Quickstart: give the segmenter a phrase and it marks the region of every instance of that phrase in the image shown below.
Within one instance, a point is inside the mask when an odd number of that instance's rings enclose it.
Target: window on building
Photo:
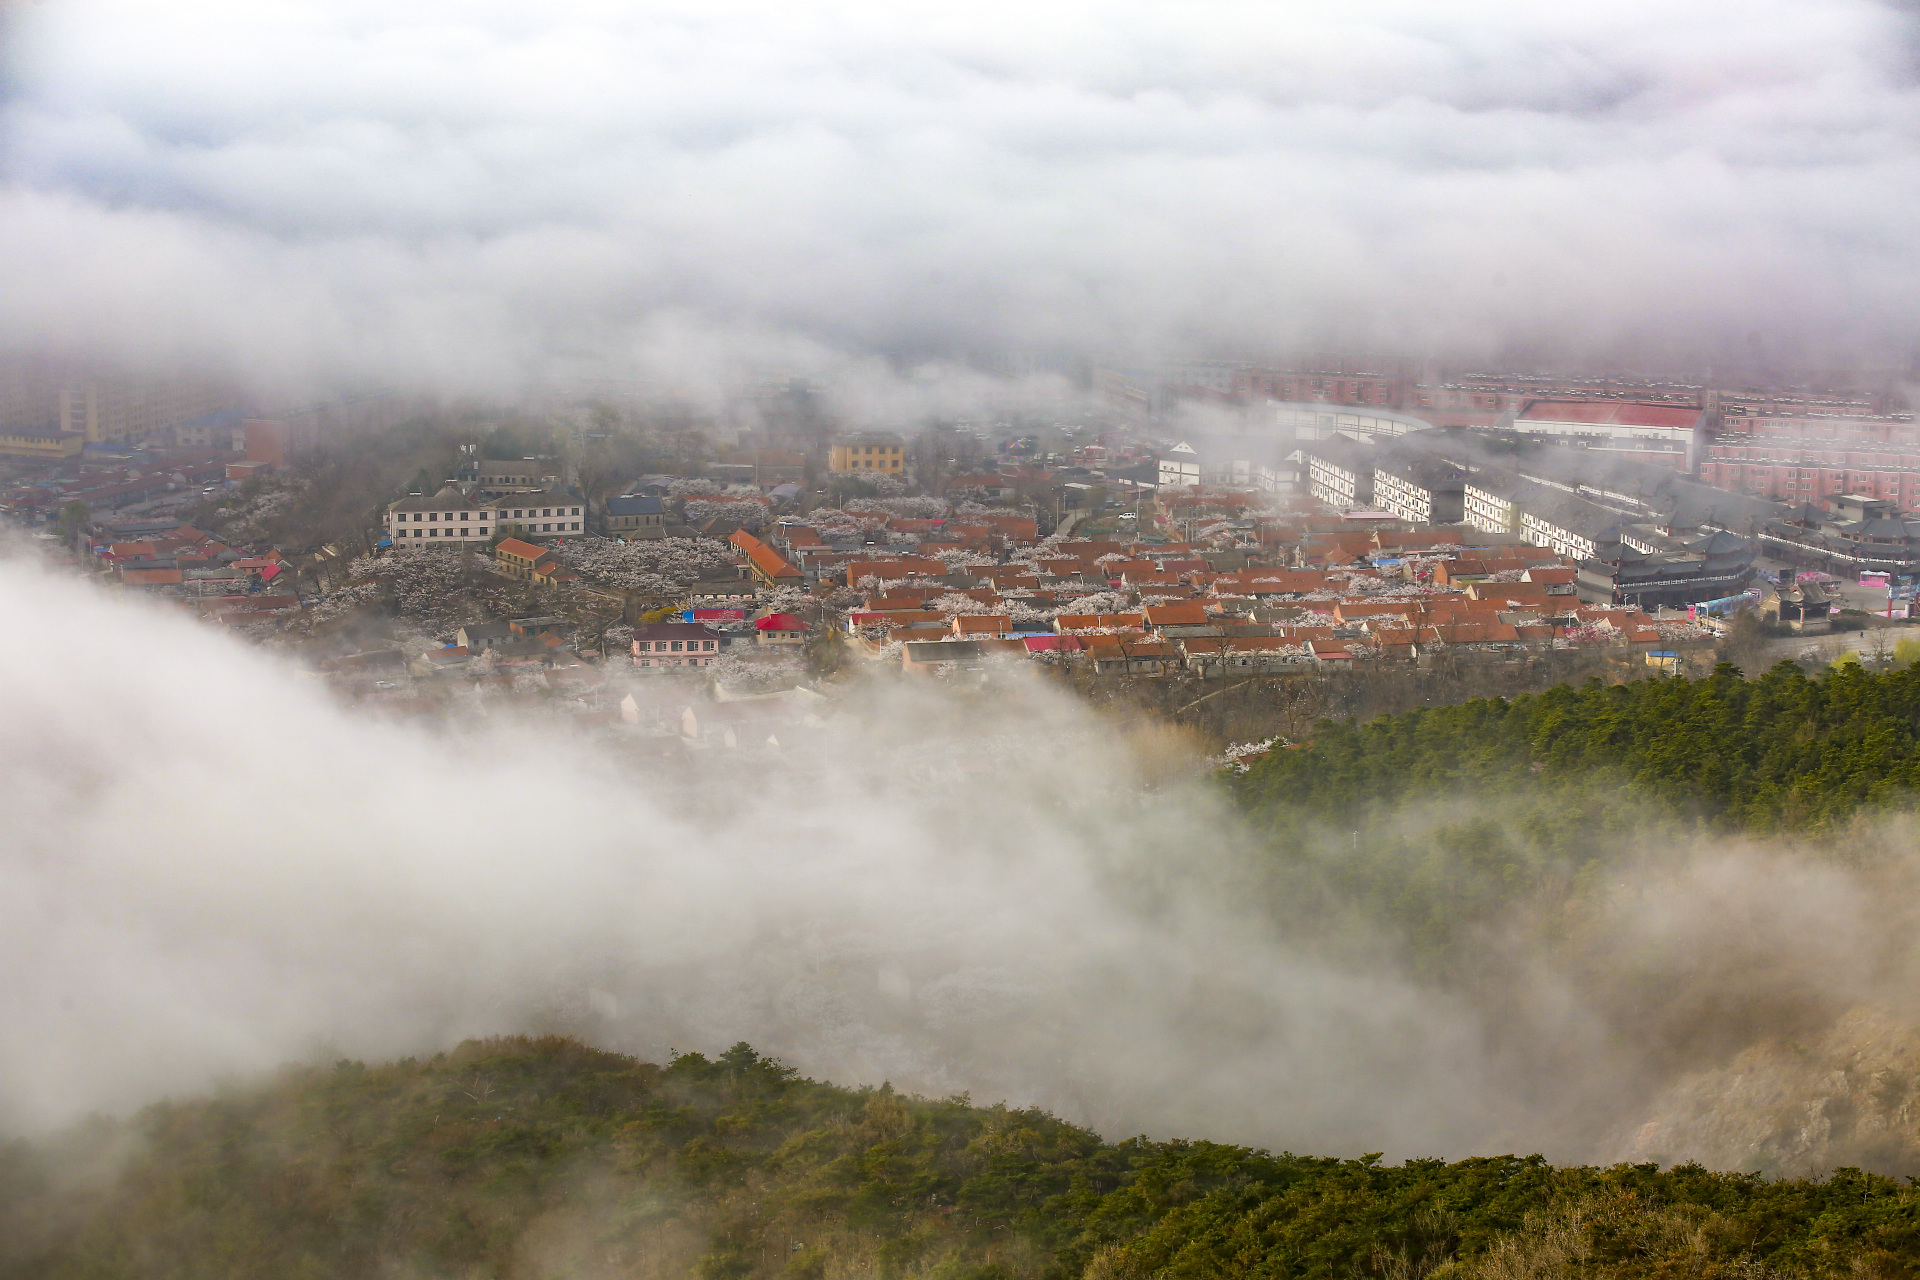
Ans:
[[[682,642],[678,641],[673,641],[671,644],[671,651],[676,652],[680,652],[682,649]]]

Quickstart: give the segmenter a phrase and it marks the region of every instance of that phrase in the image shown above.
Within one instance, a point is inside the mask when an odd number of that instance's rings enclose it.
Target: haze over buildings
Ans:
[[[1622,360],[1705,369],[1907,368],[1920,304],[1910,213],[1920,195],[1912,10],[1860,0],[1552,5],[1215,4],[1200,12],[1108,0],[1026,6],[705,3],[523,7],[452,1],[295,7],[60,0],[11,10],[0,134],[0,339],[165,366],[210,363],[257,382],[310,385],[344,378],[472,393],[562,376],[708,389],[746,370],[834,369],[889,386],[898,367],[985,351],[993,368],[1018,371],[1105,352],[1226,356],[1323,349],[1579,366]]]

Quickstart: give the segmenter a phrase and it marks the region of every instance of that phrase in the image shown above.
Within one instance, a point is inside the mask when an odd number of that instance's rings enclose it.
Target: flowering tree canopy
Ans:
[[[859,514],[875,514],[910,519],[942,519],[950,514],[949,504],[942,499],[925,495],[851,499],[843,505],[847,511]]]
[[[669,595],[702,578],[734,573],[734,556],[727,544],[703,538],[673,538],[620,542],[594,536],[568,541],[556,548],[558,555],[586,581],[603,586]]]
[[[925,608],[949,615],[984,615],[1004,612],[1000,603],[991,604],[983,603],[969,596],[956,592],[950,592],[926,601]]]
[[[998,563],[995,557],[961,548],[950,548],[936,553],[935,557],[952,569],[992,566]]]
[[[758,531],[771,521],[770,509],[759,501],[710,498],[689,498],[684,505],[686,521],[698,525],[716,518],[722,518],[750,531]]]

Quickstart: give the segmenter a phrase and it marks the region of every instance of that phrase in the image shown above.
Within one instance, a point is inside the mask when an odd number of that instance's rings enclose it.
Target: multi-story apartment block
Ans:
[[[1705,440],[1706,413],[1692,406],[1627,402],[1550,400],[1530,402],[1512,421],[1512,431],[1523,436],[1603,450],[1693,473],[1702,454]]]
[[[1920,455],[1909,455],[1902,465],[1828,465],[1816,457],[1775,462],[1710,460],[1702,465],[1702,481],[1726,490],[1788,502],[1827,502],[1839,495],[1852,495],[1883,500],[1907,512],[1920,512]]]
[[[1365,370],[1345,371],[1337,367],[1290,370],[1256,367],[1237,370],[1232,379],[1231,388],[1236,397],[1246,400],[1272,400],[1330,405],[1373,406],[1390,409],[1398,407],[1406,400],[1407,378],[1395,373]]]
[[[1518,531],[1529,542],[1552,549],[1556,554],[1578,560],[1594,558],[1600,529],[1619,520],[1615,513],[1570,499],[1543,510],[1521,510]]]
[[[485,504],[496,513],[496,528],[515,536],[545,538],[569,538],[581,536],[584,530],[584,501],[564,491],[536,491],[503,495]]]
[[[884,434],[867,433],[832,444],[829,454],[829,471],[836,474],[886,474],[898,476],[904,471],[904,446],[898,437]]]
[[[1340,438],[1305,444],[1300,451],[1306,466],[1308,490],[1313,497],[1338,509],[1347,510],[1370,506],[1374,501],[1374,461],[1365,446]]]
[[[1525,482],[1511,481],[1495,475],[1482,473],[1463,483],[1463,521],[1471,526],[1490,533],[1519,534],[1521,510],[1517,487]]]
[[[1920,449],[1920,431],[1910,414],[1869,417],[1812,416],[1778,416],[1743,418],[1725,416],[1715,443],[1733,447],[1835,449],[1876,449],[1912,452]]]
[[[387,532],[395,547],[456,547],[489,542],[496,530],[495,513],[489,507],[475,502],[454,486],[446,486],[433,496],[415,495],[391,504],[388,509]]]
[[[1373,504],[1410,522],[1434,524],[1455,524],[1462,521],[1464,514],[1465,472],[1447,463],[1415,458],[1391,456],[1376,462],[1373,473]]]
[[[583,532],[584,500],[567,493],[543,492],[509,495],[484,502],[476,501],[451,484],[430,497],[415,495],[389,505],[387,531],[395,546],[456,546],[488,542],[498,533],[547,539],[579,537]]]
[[[185,378],[86,375],[66,379],[60,392],[58,415],[64,429],[82,434],[90,444],[125,444],[146,443],[180,448],[176,434],[198,420],[234,405],[235,392],[212,381]],[[229,440],[222,440],[212,447],[229,448]]]
[[[475,458],[464,465],[483,496],[491,497],[546,489],[561,482],[560,467],[549,459],[496,460]]]

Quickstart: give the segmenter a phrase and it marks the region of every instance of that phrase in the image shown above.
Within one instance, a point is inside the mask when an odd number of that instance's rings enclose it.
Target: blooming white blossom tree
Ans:
[[[884,527],[886,520],[885,514],[864,514],[836,508],[822,508],[809,513],[807,519],[824,540],[831,542],[860,537]]]
[[[669,481],[667,486],[669,495],[673,497],[707,496],[718,495],[723,491],[723,486],[712,480],[700,478],[676,478]]]
[[[806,663],[803,655],[791,652],[771,653],[755,650],[749,656],[729,651],[716,656],[705,671],[715,684],[737,692],[770,692],[794,687],[804,681],[806,674]]]
[[[285,486],[257,495],[225,510],[229,511],[219,530],[222,540],[230,544],[256,542],[268,536],[268,525],[275,516],[285,511],[294,502],[296,488],[304,487],[305,482],[290,478]]]
[[[378,603],[386,593],[381,584],[369,581],[358,581],[326,594],[313,604],[307,611],[309,623],[316,624],[327,622]]]
[[[555,549],[559,557],[587,581],[602,586],[669,595],[702,578],[734,573],[734,553],[727,544],[704,538],[670,538],[621,542],[599,537],[586,537],[565,542]]]
[[[927,495],[909,495],[905,496],[851,499],[844,504],[844,509],[851,513],[889,516],[904,519],[941,519],[949,516],[951,508],[946,501]]]
[[[747,500],[689,498],[684,505],[685,517],[688,523],[698,525],[716,518],[722,518],[735,523],[751,532],[756,532],[771,522],[771,510],[762,502]]]
[[[361,557],[348,564],[349,577],[361,583],[370,583],[390,594],[399,616],[444,632],[476,617],[506,612],[505,603],[516,585],[495,571],[492,561],[468,550],[408,549],[377,557]]]
[[[1244,774],[1250,770],[1249,757],[1256,757],[1264,754],[1278,744],[1284,744],[1287,740],[1277,735],[1261,741],[1231,744],[1208,762],[1214,765],[1230,769],[1237,773]]]
[[[936,553],[935,557],[945,564],[951,570],[992,566],[1000,563],[993,556],[961,548],[949,548]]]
[[[963,615],[976,616],[1002,612],[1002,605],[985,603],[955,591],[930,599],[924,607],[948,615]]]
[[[818,599],[803,588],[788,586],[779,586],[772,589],[761,602],[767,613],[803,613],[818,603]]]
[[[1068,615],[1114,614],[1126,612],[1133,607],[1133,597],[1128,593],[1116,591],[1104,591],[1085,594],[1055,605],[1048,614],[1052,617]]]

